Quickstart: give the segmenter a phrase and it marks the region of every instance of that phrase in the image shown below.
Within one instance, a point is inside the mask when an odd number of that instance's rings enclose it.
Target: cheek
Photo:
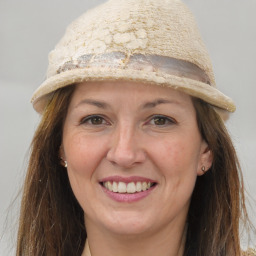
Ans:
[[[171,166],[175,166],[178,167],[183,163],[185,151],[185,147],[182,145],[177,141],[171,141],[170,143],[166,142],[163,146],[163,150],[166,152],[164,160],[167,163],[171,164]]]
[[[170,197],[175,198],[182,198],[186,201],[189,199],[193,191],[193,190],[197,176],[197,169],[199,158],[200,149],[199,145],[200,140],[191,141],[190,137],[183,136],[173,139],[165,140],[161,143],[155,145],[151,154],[153,156],[154,162],[163,178],[162,182],[166,185],[166,199]]]
[[[98,164],[101,160],[104,155],[102,146],[100,142],[96,140],[88,138],[81,133],[77,133],[64,137],[63,143],[65,154],[68,164],[67,170],[69,179],[73,192],[79,203],[84,210],[90,208],[91,198],[94,198],[94,192],[92,188],[97,182],[96,176],[98,172],[96,172]]]
[[[104,154],[102,144],[96,139],[88,137],[78,133],[68,137],[64,141],[64,146],[66,158],[68,162],[68,165],[73,172],[80,176],[85,176],[92,175],[98,163]]]
[[[154,146],[154,151],[153,155],[155,155],[154,159],[162,166],[164,166],[164,169],[169,169],[171,173],[177,170],[179,175],[181,174],[193,171],[196,175],[197,166],[199,158],[199,148],[195,142],[193,143],[185,139],[178,140],[180,139],[175,139],[171,140],[166,140],[159,144]]]
[[[94,189],[97,184],[97,167],[99,162],[101,158],[100,155],[102,151],[102,147],[99,147],[100,143],[95,143],[95,141],[88,140],[87,138],[78,136],[73,136],[72,139],[67,139],[65,145],[64,144],[66,157],[68,162],[68,166],[67,170],[70,183],[71,187],[76,198],[82,208],[86,212],[91,212],[93,208],[92,204],[92,200],[95,200],[95,193]]]

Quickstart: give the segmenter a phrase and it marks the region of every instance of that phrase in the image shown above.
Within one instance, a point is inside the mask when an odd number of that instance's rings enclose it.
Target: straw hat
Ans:
[[[42,113],[49,99],[55,90],[69,85],[86,81],[119,80],[124,80],[149,83],[174,88],[199,98],[220,109],[231,112],[235,111],[235,106],[232,100],[216,89],[212,66],[206,49],[202,41],[193,16],[186,6],[180,0],[109,0],[109,1],[87,12],[76,20],[68,27],[64,36],[49,55],[49,63],[47,78],[35,92],[32,98],[33,106],[37,112]]]

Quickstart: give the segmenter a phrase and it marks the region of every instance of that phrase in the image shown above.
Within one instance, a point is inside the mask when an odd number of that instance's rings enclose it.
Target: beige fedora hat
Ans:
[[[32,99],[33,106],[37,112],[42,113],[49,99],[56,89],[85,81],[122,80],[151,83],[176,89],[201,99],[219,109],[230,112],[235,111],[235,105],[231,99],[216,89],[212,66],[209,56],[200,36],[194,17],[185,5],[179,0],[111,0],[93,9],[88,11],[76,20],[68,27],[64,36],[49,55],[49,65],[47,73],[47,78],[34,93]]]

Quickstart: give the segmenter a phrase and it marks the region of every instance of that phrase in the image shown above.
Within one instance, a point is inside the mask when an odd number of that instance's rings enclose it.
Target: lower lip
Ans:
[[[141,200],[146,197],[155,189],[156,185],[152,187],[145,191],[133,193],[117,193],[110,191],[104,187],[102,187],[103,191],[112,199],[118,202],[126,202],[130,203],[131,202],[135,202]]]

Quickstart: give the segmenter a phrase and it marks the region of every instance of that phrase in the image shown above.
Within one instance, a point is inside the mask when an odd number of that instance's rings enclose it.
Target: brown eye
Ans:
[[[106,124],[106,122],[104,118],[100,116],[94,115],[93,116],[89,116],[85,118],[81,121],[81,124],[99,125]]]
[[[154,120],[154,124],[157,125],[165,125],[168,121],[166,118],[162,117],[156,117],[152,120]]]
[[[157,126],[164,126],[171,125],[176,123],[176,121],[169,117],[164,116],[160,115],[155,115],[157,116],[153,116],[149,122],[149,124]]]
[[[103,118],[99,116],[94,116],[96,117],[92,117],[90,121],[91,123],[91,124],[95,125],[99,125],[103,123]]]

